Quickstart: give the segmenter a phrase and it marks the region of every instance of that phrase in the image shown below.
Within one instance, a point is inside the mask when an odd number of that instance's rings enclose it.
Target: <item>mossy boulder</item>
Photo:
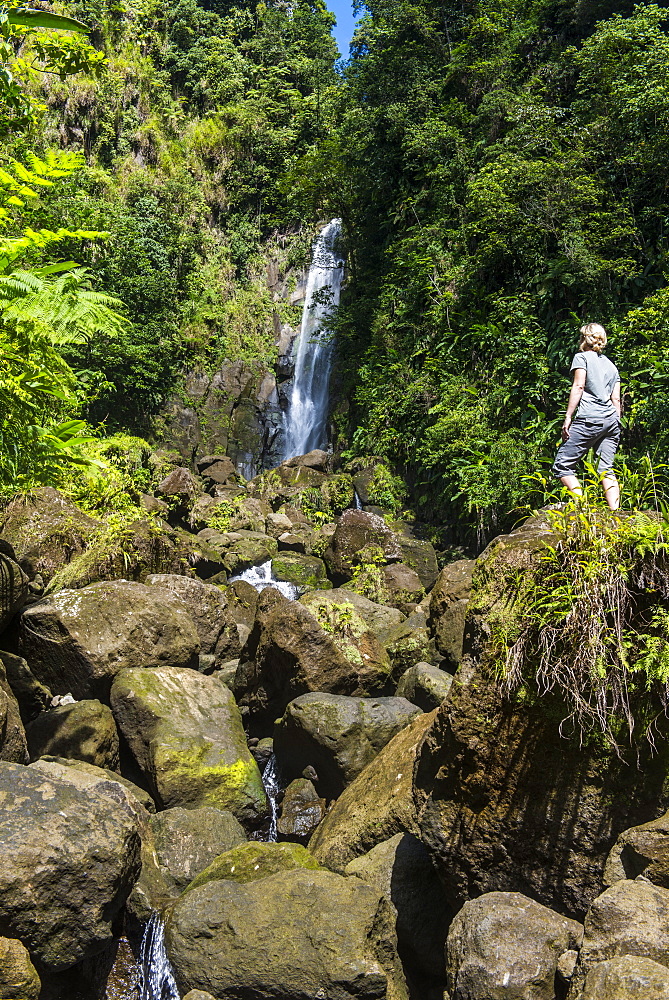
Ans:
[[[179,601],[157,588],[126,581],[97,583],[79,590],[65,590],[49,596],[26,609],[17,624],[16,652],[27,660],[35,676],[57,694],[71,693],[77,699],[98,698],[106,703],[113,678],[119,670],[134,667],[156,667],[167,664],[176,667],[198,667],[199,639],[191,617]]]
[[[274,577],[279,581],[290,582],[301,588],[319,589],[329,586],[325,564],[322,560],[316,557],[295,552],[281,552],[272,559],[272,569]]]
[[[403,562],[402,553],[396,534],[381,517],[360,510],[346,510],[340,518],[324,557],[332,579],[339,583],[352,579],[358,562],[358,554],[367,547],[371,546],[380,549],[386,562]]]
[[[36,762],[35,766],[42,764],[53,764],[74,769],[90,776],[101,782],[113,782],[122,785],[128,794],[136,799],[143,810],[150,814],[156,811],[155,802],[148,792],[117,772],[107,768],[103,768],[78,759],[58,757],[58,756],[45,755]]]
[[[166,948],[181,994],[193,988],[205,990],[220,1000],[232,1000],[239,997],[272,997],[278,1000],[300,997],[355,997],[367,1000],[406,1000],[406,987],[396,950],[396,940],[390,907],[380,892],[355,878],[344,878],[327,871],[297,868],[251,882],[243,883],[218,879],[184,893],[167,911]]]
[[[393,629],[406,620],[406,616],[398,609],[374,602],[353,590],[341,587],[317,593],[306,593],[299,602],[308,608],[313,604],[318,604],[324,599],[332,602],[337,605],[346,604],[351,604],[359,616],[366,624],[368,628],[379,640],[384,646]]]
[[[157,801],[163,808],[178,806],[193,808],[208,806],[229,811],[248,828],[252,829],[261,823],[267,812],[267,801],[258,767],[248,749],[240,715],[231,692],[216,678],[172,666],[153,669],[125,669],[117,674],[111,693],[112,710],[120,730],[135,760]]]
[[[61,705],[40,714],[27,727],[26,734],[31,761],[46,755],[85,761],[98,767],[114,770],[119,766],[119,739],[113,716],[109,707],[96,700],[84,700],[73,704]]]
[[[397,531],[396,538],[400,549],[401,555],[399,562],[415,572],[423,588],[429,590],[435,583],[439,574],[436,553],[430,541],[415,538],[410,530]]]
[[[48,593],[64,589],[80,589],[98,581],[121,580],[145,581],[147,575],[154,573],[192,573],[189,558],[191,551],[190,540],[172,530],[166,522],[154,519],[139,518],[126,524],[102,529],[89,538],[86,549],[57,571],[52,578],[47,589]]]
[[[224,565],[230,574],[237,574],[252,566],[260,565],[276,557],[278,550],[278,545],[276,539],[259,532],[242,531],[234,533],[240,536],[239,540],[235,541],[227,551],[224,557]]]
[[[150,823],[153,835],[156,856],[161,873],[171,892],[177,895],[201,872],[206,869],[219,855],[247,842],[244,829],[230,812],[212,808],[186,809],[176,807],[162,811],[151,818]]]
[[[194,878],[188,886],[187,892],[213,881],[222,879],[242,883],[254,882],[282,872],[302,868],[312,870],[319,870],[321,866],[305,847],[295,843],[266,843],[251,841],[222,853]]]
[[[622,879],[634,879],[640,876],[657,885],[669,890],[669,812],[642,825],[626,830],[620,834],[609,854],[604,872],[604,885],[609,886]]]
[[[13,546],[17,560],[26,574],[33,579],[39,574],[44,583],[48,583],[56,572],[85,550],[89,541],[103,526],[101,522],[83,512],[52,487],[42,487],[27,496],[20,496],[10,502],[4,511],[0,523],[0,535]]]
[[[402,697],[420,707],[422,711],[428,712],[439,707],[449,693],[453,680],[453,676],[445,671],[426,663],[418,663],[405,672],[400,679],[395,693],[397,697]]]
[[[236,676],[234,690],[240,705],[249,710],[251,724],[261,730],[283,713],[290,700],[309,691],[328,691],[334,693],[361,695],[383,691],[389,684],[389,665],[383,649],[362,622],[354,624],[361,632],[354,642],[349,636],[344,646],[335,633],[322,627],[317,618],[301,605],[284,597],[275,588],[268,588],[259,595],[254,626],[242,654]]]
[[[394,736],[422,711],[403,698],[355,698],[319,692],[305,694],[290,702],[283,716],[276,724],[274,734],[274,747],[282,776],[289,779],[297,778],[308,765],[314,767],[318,776],[319,793],[329,799],[337,798]]]
[[[416,836],[420,834],[412,787],[413,771],[417,752],[426,733],[434,721],[435,713],[419,715],[395,736],[344,791],[311,838],[309,849],[321,864],[335,871],[343,872],[349,862],[400,832],[409,832]]]
[[[15,939],[0,937],[0,996],[5,1000],[38,1000],[41,988],[40,978],[31,961],[29,953],[22,943]]]
[[[385,642],[386,648],[391,661],[391,668],[393,680],[397,683],[400,677],[410,668],[420,662],[429,662],[434,658],[435,650],[428,631],[426,616],[422,608],[418,608],[407,618],[393,629],[387,630]]]
[[[68,770],[51,764],[54,773],[2,761],[0,769],[0,921],[5,935],[19,939],[28,949],[34,961],[52,970],[62,970],[98,953],[112,941],[112,927],[140,871],[140,839],[136,817],[126,804],[101,792],[98,788],[75,783],[62,775]]]

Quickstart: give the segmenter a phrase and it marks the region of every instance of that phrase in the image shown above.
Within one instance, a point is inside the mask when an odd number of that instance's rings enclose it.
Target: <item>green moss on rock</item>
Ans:
[[[299,868],[318,870],[321,866],[312,854],[301,845],[292,843],[272,843],[250,842],[234,848],[220,855],[190,883],[185,891],[189,891],[214,880],[224,879],[242,883],[254,882],[278,873]]]

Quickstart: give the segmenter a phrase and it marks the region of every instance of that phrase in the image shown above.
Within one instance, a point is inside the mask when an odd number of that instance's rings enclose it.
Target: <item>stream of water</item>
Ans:
[[[270,805],[271,813],[270,824],[267,839],[270,843],[277,842],[278,836],[277,822],[278,818],[278,808],[277,797],[280,789],[277,762],[275,754],[271,754],[262,774],[262,780]]]
[[[284,420],[285,443],[284,448],[284,459],[305,454],[314,449],[327,447],[327,422],[329,406],[329,386],[334,350],[333,338],[327,327],[330,314],[339,304],[344,268],[344,262],[337,249],[337,243],[341,233],[341,220],[335,219],[326,225],[314,242],[313,258],[308,278],[302,321],[296,345],[295,364],[292,392]]]
[[[139,965],[139,994],[140,1000],[180,1000],[179,994],[171,966],[167,957],[164,940],[164,925],[159,914],[153,913],[146,926],[141,946]]]
[[[259,592],[269,587],[274,587],[290,600],[296,600],[300,595],[300,588],[293,584],[288,582],[276,580],[272,572],[272,561],[268,561],[258,566],[253,566],[230,578],[229,583],[233,583],[242,580],[249,583]]]

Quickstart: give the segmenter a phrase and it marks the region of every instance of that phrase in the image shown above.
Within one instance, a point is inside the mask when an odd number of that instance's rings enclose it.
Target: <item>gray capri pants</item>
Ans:
[[[598,459],[598,472],[602,475],[613,470],[613,465],[620,438],[620,424],[617,414],[598,419],[586,418],[577,418],[571,423],[569,438],[560,445],[552,469],[555,478],[574,475],[578,463],[592,446]]]

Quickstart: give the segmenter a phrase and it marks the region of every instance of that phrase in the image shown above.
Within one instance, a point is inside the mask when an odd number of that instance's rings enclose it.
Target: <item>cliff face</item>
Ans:
[[[581,917],[600,890],[607,854],[620,831],[658,816],[667,807],[666,719],[659,720],[655,755],[646,742],[619,755],[593,733],[580,746],[578,737],[562,738],[558,726],[567,713],[557,697],[503,699],[491,665],[491,625],[503,612],[511,617],[517,608],[519,579],[527,587],[547,541],[553,540],[545,522],[534,519],[509,535],[496,538],[478,560],[474,574],[472,600],[466,624],[464,659],[450,691],[423,741],[414,771],[414,791],[422,837],[456,906],[488,890],[520,891],[560,912]]]

